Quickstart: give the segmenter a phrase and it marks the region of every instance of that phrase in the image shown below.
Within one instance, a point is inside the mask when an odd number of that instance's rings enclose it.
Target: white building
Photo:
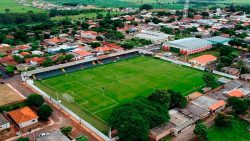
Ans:
[[[25,127],[30,126],[38,122],[38,118],[39,118],[36,113],[32,111],[29,107],[22,107],[24,108],[17,109],[13,111],[8,112],[8,113],[11,118],[20,128],[24,128]]]
[[[10,123],[1,113],[0,116],[0,131],[10,128]]]

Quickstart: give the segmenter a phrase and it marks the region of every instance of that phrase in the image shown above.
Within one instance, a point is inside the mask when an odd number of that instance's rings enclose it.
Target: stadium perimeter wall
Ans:
[[[56,105],[57,105],[66,112],[76,119],[79,123],[83,125],[92,131],[98,136],[104,140],[107,141],[112,141],[112,139],[111,139],[98,130],[86,121],[77,115],[62,104],[58,101],[53,98],[46,93],[36,86],[34,84],[33,80],[29,80],[31,79],[27,80],[26,79],[26,83],[40,94],[51,101],[53,103]]]

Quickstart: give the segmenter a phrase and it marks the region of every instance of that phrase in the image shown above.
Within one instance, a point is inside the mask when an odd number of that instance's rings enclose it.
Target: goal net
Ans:
[[[74,98],[68,94],[66,93],[61,96],[63,96],[63,100],[64,99],[68,102],[70,102],[68,103],[74,102]]]

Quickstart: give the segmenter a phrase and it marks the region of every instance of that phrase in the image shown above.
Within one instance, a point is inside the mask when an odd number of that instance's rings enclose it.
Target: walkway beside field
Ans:
[[[57,106],[53,104],[46,99],[46,103],[52,107],[53,111],[51,118],[55,123],[53,125],[49,126],[46,127],[38,131],[33,131],[35,132],[26,135],[25,137],[29,137],[31,141],[35,141],[35,138],[39,136],[39,134],[46,132],[52,132],[56,130],[58,130],[62,127],[67,126],[71,126],[73,127],[73,131],[71,132],[70,136],[74,138],[78,137],[80,135],[84,135],[88,136],[89,140],[90,141],[100,141],[104,140],[102,139],[93,132],[86,127],[82,125],[81,125],[72,117],[68,114],[66,113]],[[33,90],[23,82],[21,81],[20,76],[16,76],[14,77],[3,81],[10,84],[22,94],[26,97],[33,93],[37,93]]]

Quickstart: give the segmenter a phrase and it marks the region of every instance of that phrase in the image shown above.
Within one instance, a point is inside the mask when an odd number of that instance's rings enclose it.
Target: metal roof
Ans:
[[[206,38],[206,40],[211,42],[214,43],[221,43],[222,44],[230,41],[232,39],[220,36],[214,36],[216,37]]]
[[[212,43],[204,39],[197,38],[193,38],[194,37],[190,38],[186,38],[173,41],[171,41],[163,44],[176,48],[188,50],[192,50],[200,48],[207,46],[212,45]]]

